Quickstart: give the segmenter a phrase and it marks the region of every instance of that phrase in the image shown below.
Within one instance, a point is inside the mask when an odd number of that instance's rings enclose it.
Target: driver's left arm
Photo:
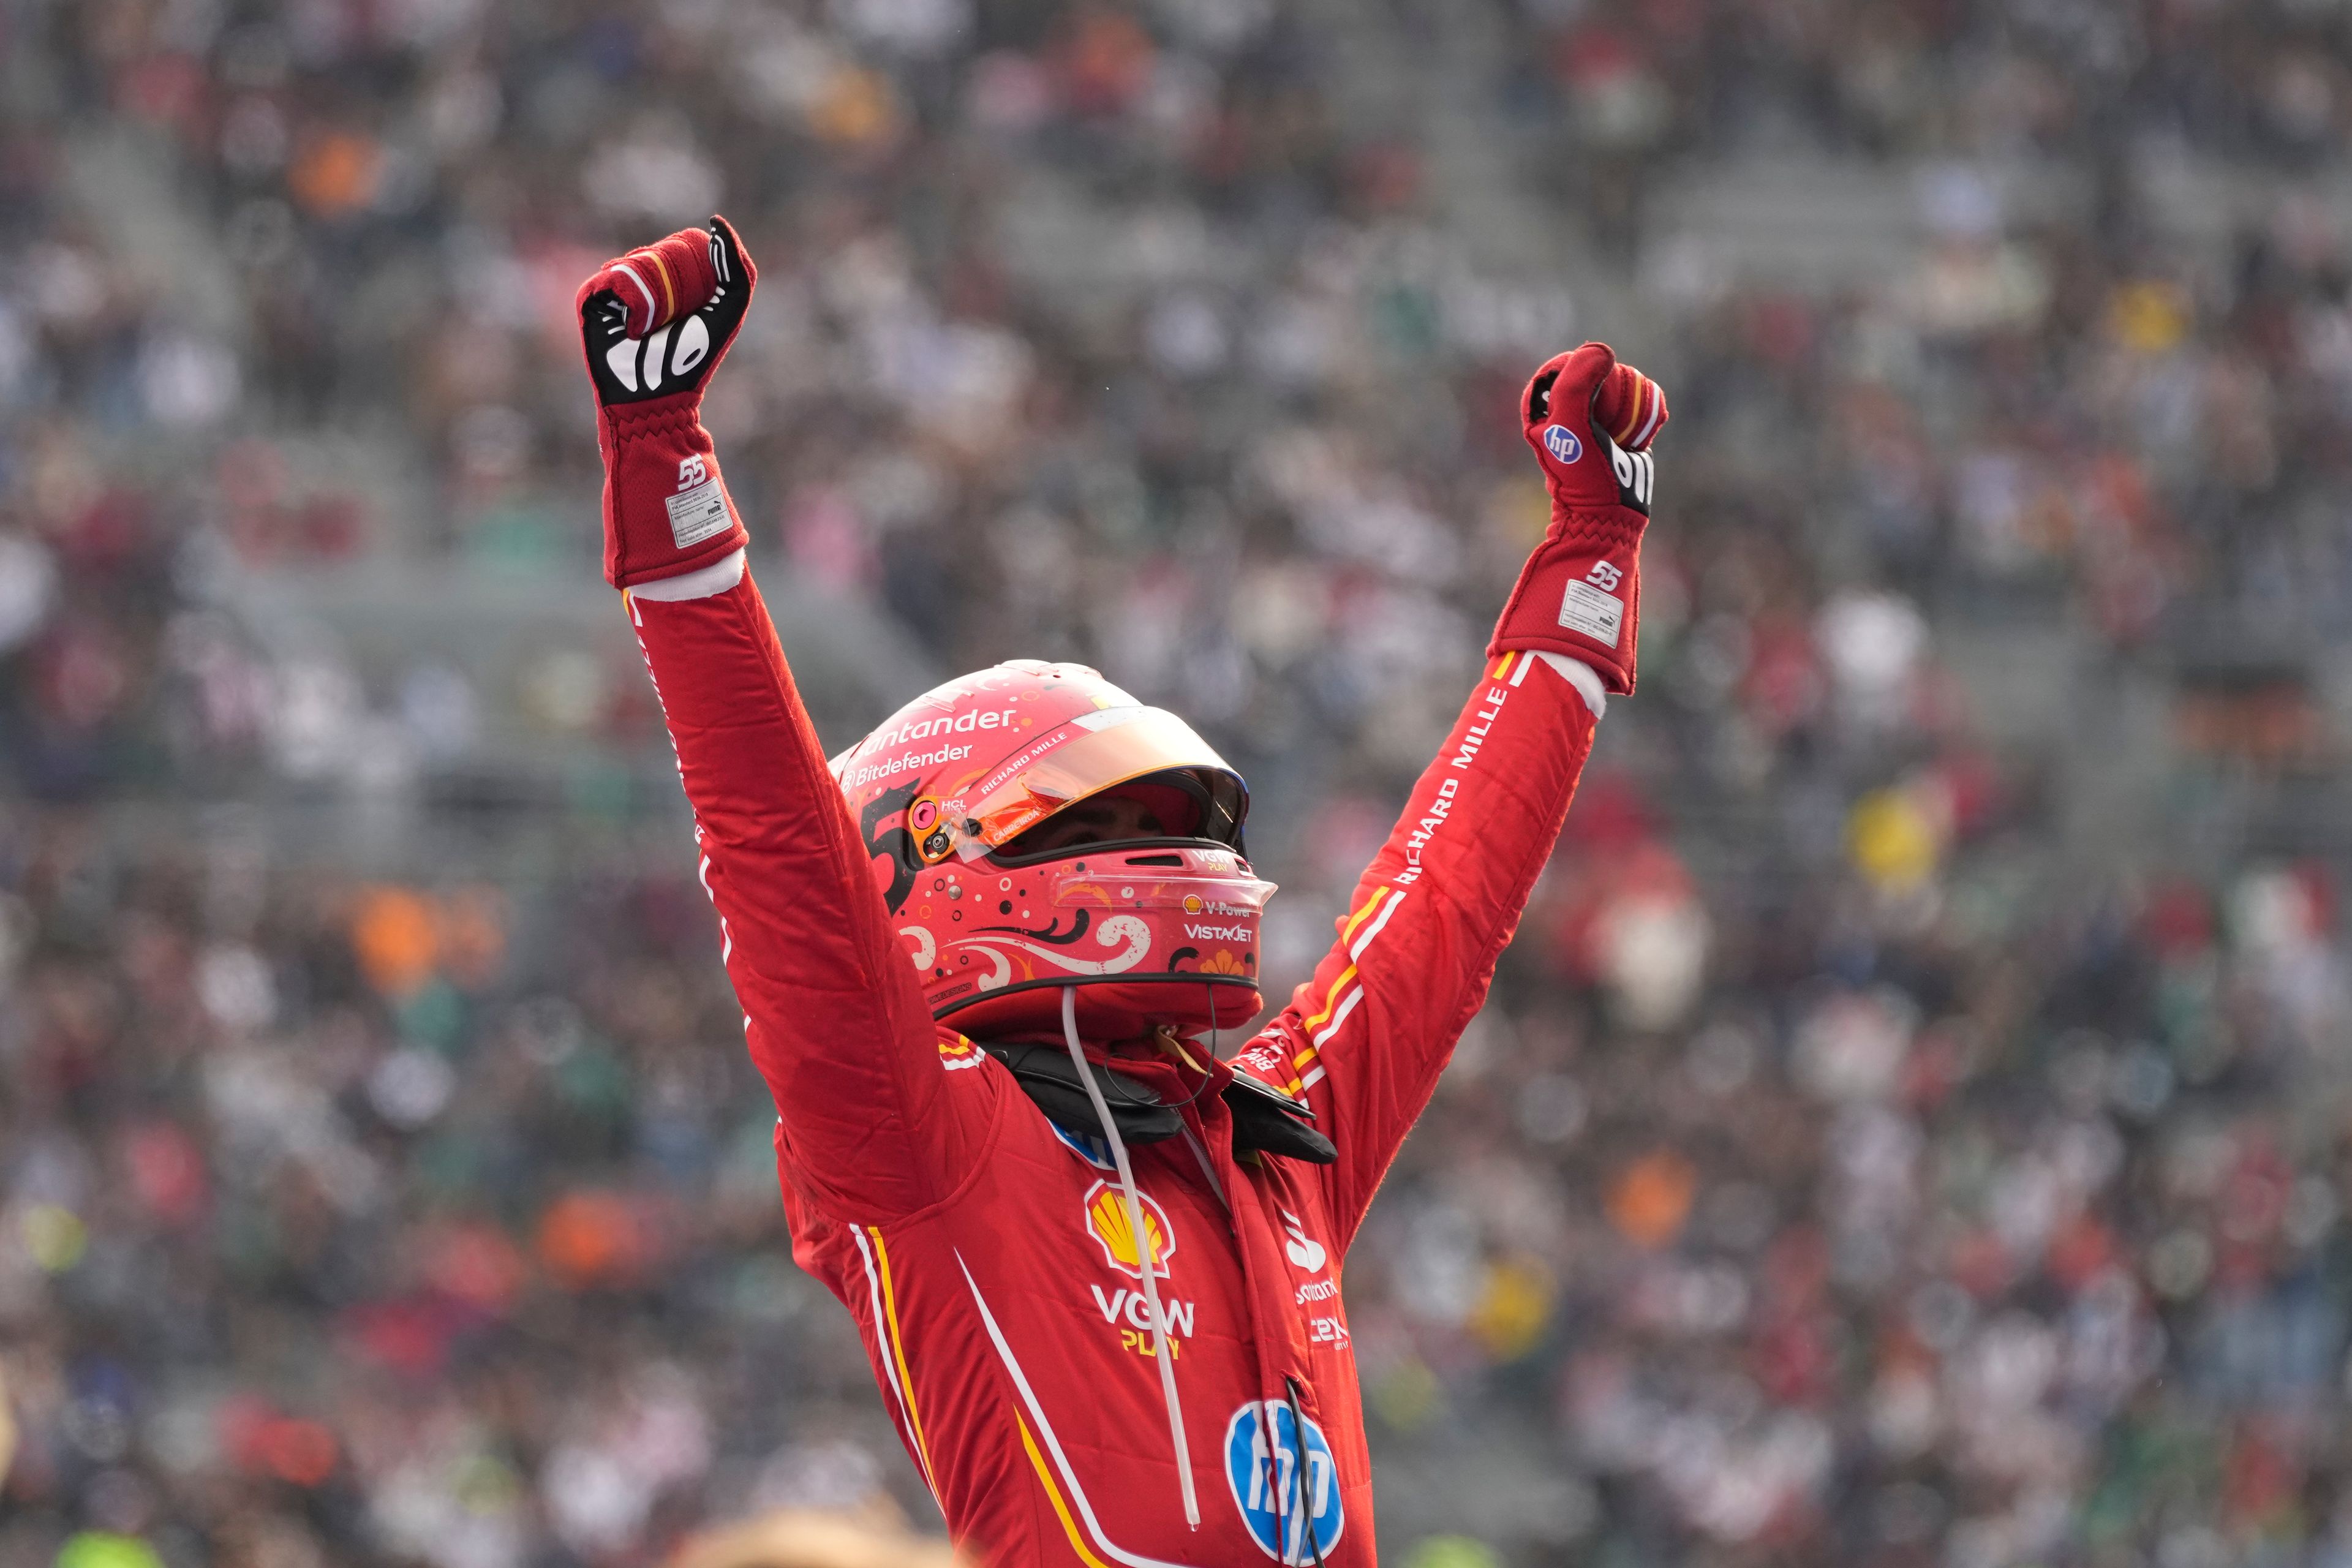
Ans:
[[[1652,493],[1649,444],[1666,419],[1663,393],[1604,345],[1591,342],[1540,366],[1520,399],[1521,431],[1543,467],[1552,502],[1552,524],[1521,574],[1489,646],[1486,667],[1440,752],[1416,782],[1402,817],[1357,884],[1332,948],[1287,1007],[1238,1057],[1234,1066],[1306,1098],[1339,1150],[1328,1175],[1335,1238],[1344,1251],[1400,1145],[1427,1102],[1462,1031],[1485,1001],[1495,967],[1558,837],[1610,694],[1633,690],[1639,598],[1639,547]]]

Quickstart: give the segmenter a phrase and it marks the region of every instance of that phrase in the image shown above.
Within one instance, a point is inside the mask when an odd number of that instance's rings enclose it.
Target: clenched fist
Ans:
[[[577,297],[585,361],[599,405],[599,442],[604,463],[605,576],[616,588],[674,575],[716,562],[747,543],[748,537],[724,486],[710,437],[698,419],[702,391],[740,329],[758,275],[730,224],[715,216],[708,230],[687,229],[612,260],[582,285]]]
[[[1490,656],[1512,648],[1558,652],[1593,667],[1609,692],[1625,694],[1633,690],[1639,604],[1639,545],[1650,514],[1654,472],[1648,448],[1669,416],[1664,393],[1655,383],[1597,342],[1547,360],[1527,384],[1518,411],[1523,435],[1543,468],[1553,514],[1544,540],[1525,566],[1489,644]]]

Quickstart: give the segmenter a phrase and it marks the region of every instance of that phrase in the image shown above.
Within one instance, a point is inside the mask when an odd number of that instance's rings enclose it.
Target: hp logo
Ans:
[[[1330,1447],[1318,1424],[1307,1420],[1303,1440],[1292,1411],[1278,1401],[1244,1405],[1230,1419],[1225,1442],[1228,1478],[1234,1500],[1253,1540],[1268,1557],[1291,1568],[1303,1568],[1333,1551],[1344,1529],[1344,1511]]]

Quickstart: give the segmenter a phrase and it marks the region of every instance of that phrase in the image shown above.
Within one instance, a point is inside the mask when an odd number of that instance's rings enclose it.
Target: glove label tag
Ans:
[[[677,549],[685,550],[726,531],[731,521],[720,480],[715,473],[666,499],[670,528]]]
[[[1569,583],[1558,618],[1559,626],[1593,639],[1613,648],[1618,646],[1624,612],[1623,600],[1588,581],[1577,580]]]

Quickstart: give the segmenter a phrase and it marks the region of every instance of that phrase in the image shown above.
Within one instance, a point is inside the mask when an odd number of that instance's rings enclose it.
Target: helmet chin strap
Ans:
[[[1175,1384],[1172,1360],[1155,1278],[1159,1251],[1148,1229],[1129,1154],[1107,1102],[1083,1051],[1076,1023],[1076,986],[1062,988],[1062,1021],[1066,1047],[1109,1145],[1112,1153],[1140,1268],[1143,1289],[1152,1327],[1154,1357],[1157,1361],[1187,1521],[1194,1531],[1200,1527],[1198,1502],[1182,1415]]]

